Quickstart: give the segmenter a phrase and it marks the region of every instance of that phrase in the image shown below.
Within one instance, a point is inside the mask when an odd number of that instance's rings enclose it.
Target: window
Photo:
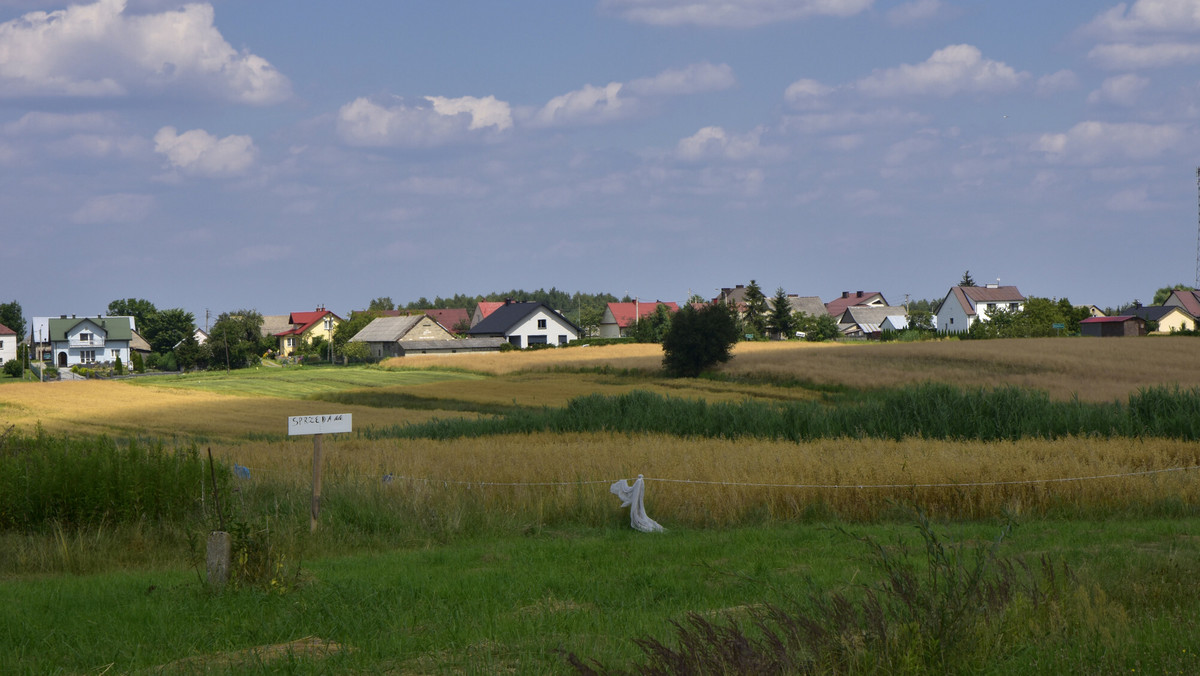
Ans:
[[[80,358],[82,362],[87,363],[94,363],[96,359],[96,355],[95,350],[83,350],[80,354]]]
[[[954,318],[952,317],[951,316],[949,322],[952,326],[954,323]]]
[[[528,345],[543,345],[548,344],[547,336],[543,335],[533,335],[528,337]]]
[[[558,337],[558,345],[564,345],[568,343],[568,336],[564,334],[560,334]]]
[[[0,349],[3,349],[4,345],[4,341],[2,340],[0,340]]]
[[[546,329],[547,327],[547,320],[545,319],[539,319],[537,323],[537,328],[540,329]]]
[[[987,309],[989,313],[995,311],[997,307],[998,306],[994,303],[988,303],[987,305]]]
[[[522,344],[520,335],[513,335],[509,337],[509,343],[518,348],[520,348]]]
[[[88,332],[81,332],[79,335],[79,341],[82,343],[92,343],[92,334]]]
[[[1017,303],[1010,303],[1009,306],[1009,310],[1014,311],[1014,312],[1019,310],[1019,304]]]

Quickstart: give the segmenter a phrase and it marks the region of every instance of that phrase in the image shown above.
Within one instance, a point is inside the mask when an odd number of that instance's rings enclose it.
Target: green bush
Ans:
[[[3,372],[7,375],[18,378],[22,376],[24,371],[22,363],[18,360],[9,360],[3,364]]]

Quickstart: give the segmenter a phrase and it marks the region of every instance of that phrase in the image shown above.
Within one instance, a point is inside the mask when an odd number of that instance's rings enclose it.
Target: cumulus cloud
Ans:
[[[1040,96],[1049,96],[1060,92],[1072,90],[1078,88],[1080,84],[1078,76],[1072,71],[1067,69],[1063,69],[1039,78],[1036,85],[1036,93]]]
[[[430,96],[425,98],[426,104],[407,104],[402,99],[386,105],[361,97],[345,105],[339,110],[336,123],[337,133],[343,141],[351,145],[368,147],[431,147],[466,141],[486,134],[508,130],[513,124],[511,110],[508,104],[491,96],[484,98],[467,97],[451,98]]]
[[[1131,4],[1121,3],[1100,14],[1086,27],[1084,31],[1104,35],[1121,36],[1143,33],[1188,32],[1200,31],[1200,3],[1196,0],[1137,0]]]
[[[154,137],[155,151],[164,155],[172,166],[189,175],[214,178],[241,175],[254,163],[257,153],[251,137],[243,135],[231,135],[220,139],[204,130],[196,129],[179,134],[174,127],[167,126],[160,129]]]
[[[1137,103],[1142,93],[1150,83],[1148,79],[1132,74],[1126,74],[1108,78],[1103,82],[1100,88],[1090,93],[1086,101],[1091,104],[1102,103],[1110,103],[1125,106],[1132,106]]]
[[[603,87],[587,85],[580,89],[553,98],[534,114],[532,121],[537,126],[548,126],[570,124],[597,124],[627,117],[633,115],[639,105],[637,99],[632,97],[622,98],[620,93],[624,85],[618,82],[613,82]]]
[[[815,108],[823,106],[828,95],[834,92],[834,88],[812,79],[800,79],[789,85],[784,92],[784,100],[794,108]]]
[[[671,96],[689,95],[723,90],[737,84],[732,69],[726,64],[715,65],[705,62],[678,69],[667,69],[651,77],[635,79],[628,83],[612,82],[602,87],[589,85],[556,97],[527,116],[530,124],[537,127],[601,124],[634,116],[646,108],[648,102],[656,102]]]
[[[904,64],[896,68],[876,71],[871,75],[858,81],[856,87],[865,94],[881,97],[916,95],[930,95],[946,97],[962,93],[993,93],[1010,91],[1018,87],[1028,77],[1028,73],[1020,73],[1002,62],[983,58],[979,48],[961,43],[938,50],[927,60],[918,64]]]
[[[818,16],[849,17],[865,11],[873,4],[873,0],[601,0],[601,8],[632,22],[666,26],[692,25],[728,28],[745,28]]]
[[[652,77],[633,80],[628,85],[629,93],[642,96],[677,96],[719,91],[733,87],[736,83],[732,68],[725,64],[714,65],[703,61],[680,69],[668,69]]]
[[[71,223],[86,225],[130,223],[144,220],[154,205],[154,199],[150,195],[121,193],[92,197],[71,215]]]
[[[1200,62],[1200,44],[1172,42],[1144,45],[1121,43],[1098,45],[1089,51],[1088,57],[1101,67],[1112,70],[1124,70],[1153,68]]]
[[[1032,150],[1044,152],[1050,160],[1092,164],[1108,158],[1118,158],[1142,160],[1153,158],[1178,146],[1185,136],[1183,130],[1177,126],[1169,124],[1157,125],[1138,123],[1111,123],[1095,121],[1086,121],[1075,125],[1065,133],[1044,133],[1032,146]]]
[[[263,57],[233,49],[214,26],[214,11],[210,4],[189,4],[171,11],[137,15],[127,13],[125,0],[100,0],[88,5],[73,5],[64,10],[31,12],[0,25],[0,97],[47,96],[103,97],[172,91],[258,105],[275,103],[290,97],[290,82]]]
[[[732,134],[717,126],[709,126],[701,129],[691,136],[680,140],[676,148],[677,157],[687,160],[696,160],[708,158],[718,158],[732,160],[741,160],[759,157],[779,155],[781,151],[763,146],[760,141],[764,130],[761,126],[745,134]]]
[[[927,123],[927,117],[911,111],[905,111],[893,108],[864,112],[849,111],[841,112],[813,113],[785,118],[783,122],[784,131],[808,134],[820,134],[853,130],[885,128],[890,128]]]

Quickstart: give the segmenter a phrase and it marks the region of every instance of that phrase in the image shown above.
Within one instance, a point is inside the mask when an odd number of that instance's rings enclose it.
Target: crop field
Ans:
[[[683,630],[733,622],[763,630],[797,621],[755,614],[815,593],[804,612],[825,613],[831,593],[852,604],[893,593],[876,584],[902,550],[920,553],[907,567],[934,572],[925,600],[902,599],[877,611],[896,622],[870,644],[873,623],[826,644],[797,647],[821,673],[1034,673],[1195,672],[1200,626],[1200,517],[1200,342],[1187,337],[1131,340],[1045,339],[837,345],[743,343],[712,379],[662,378],[657,345],[623,345],[392,360],[380,367],[307,367],[108,381],[10,384],[0,395],[0,609],[0,673],[316,673],[589,673],[581,664],[635,673],[649,670],[647,644],[690,645]],[[218,518],[238,529],[244,586],[214,595],[198,582],[195,538],[217,527]],[[287,415],[353,412],[354,432],[325,438],[320,528],[309,533],[312,438],[285,436]],[[635,534],[610,484],[645,476],[645,509],[667,532]],[[957,602],[990,613],[947,628],[937,614]],[[971,598],[972,561],[990,563],[987,601]],[[1023,544],[987,545],[1005,522]],[[902,617],[905,608],[930,608],[930,617]],[[866,608],[828,621],[877,616]],[[906,633],[919,625],[932,643]],[[1000,589],[1016,595],[996,606]]]

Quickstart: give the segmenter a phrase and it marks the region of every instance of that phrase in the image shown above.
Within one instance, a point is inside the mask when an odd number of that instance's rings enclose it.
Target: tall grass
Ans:
[[[178,521],[196,513],[208,476],[195,444],[178,451],[166,448],[161,440],[118,442],[108,437],[78,438],[55,437],[40,432],[31,436],[13,435],[0,450],[0,530],[41,531],[53,526],[70,530],[145,521],[152,522]],[[222,468],[217,475],[228,478],[228,470]]]
[[[1052,400],[1046,393],[1012,387],[965,389],[933,382],[870,393],[836,407],[813,401],[775,403],[751,400],[733,403],[674,398],[641,391],[615,396],[592,395],[574,399],[563,409],[516,410],[496,418],[473,420],[443,420],[400,426],[360,428],[357,434],[364,439],[407,438],[444,439],[546,431],[558,433],[587,432],[665,433],[678,436],[733,439],[748,438],[800,441],[825,438],[938,439],[993,441],[1035,438],[1054,439],[1074,436],[1112,438],[1162,437],[1192,441],[1200,439],[1200,389],[1150,388],[1130,395],[1127,404]]]

